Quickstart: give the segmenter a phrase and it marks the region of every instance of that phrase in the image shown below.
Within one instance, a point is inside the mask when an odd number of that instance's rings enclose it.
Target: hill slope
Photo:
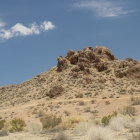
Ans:
[[[40,74],[30,80],[18,85],[2,86],[0,88],[0,102],[1,112],[5,111],[11,107],[15,111],[25,108],[32,109],[30,108],[36,105],[40,109],[44,109],[48,110],[50,104],[57,106],[61,102],[70,105],[66,108],[65,106],[63,109],[49,109],[51,113],[51,111],[58,112],[62,115],[62,110],[66,110],[70,107],[74,115],[78,111],[74,108],[73,110],[71,105],[81,101],[85,102],[89,102],[93,99],[96,99],[98,104],[95,104],[94,109],[99,110],[99,114],[107,113],[103,109],[105,101],[112,101],[114,105],[110,106],[107,106],[108,110],[113,111],[127,105],[130,99],[131,95],[139,97],[140,93],[140,62],[132,59],[133,58],[128,58],[124,60],[120,60],[115,57],[110,51],[111,50],[101,46],[99,46],[94,49],[91,47],[84,48],[82,51],[74,52],[72,49],[68,52],[66,57],[59,57],[57,66],[51,69],[47,72]],[[100,105],[100,99],[105,100]],[[114,110],[111,109],[112,106],[116,107]],[[9,115],[3,115],[9,118]],[[11,108],[9,112],[13,110]]]

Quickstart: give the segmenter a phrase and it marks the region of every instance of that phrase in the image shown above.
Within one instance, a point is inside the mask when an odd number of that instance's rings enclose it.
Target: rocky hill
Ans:
[[[104,99],[120,98],[122,96],[128,96],[133,95],[140,96],[140,62],[132,59],[133,58],[128,58],[124,60],[120,60],[115,57],[108,48],[99,46],[94,49],[91,47],[87,47],[77,52],[70,50],[65,57],[58,57],[58,62],[57,66],[51,69],[47,72],[40,74],[30,80],[18,85],[0,86],[0,108],[4,108],[27,104],[33,101],[39,101],[39,100],[43,103],[48,102],[54,100],[56,101],[60,99],[64,101],[67,100],[71,101],[77,99],[83,98],[84,99],[91,99],[95,98]]]

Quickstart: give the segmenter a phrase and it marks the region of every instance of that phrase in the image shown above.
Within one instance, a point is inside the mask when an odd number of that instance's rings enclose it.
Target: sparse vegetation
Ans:
[[[42,130],[42,124],[40,123],[29,123],[27,127],[28,127],[28,132],[32,134],[39,134]]]
[[[113,117],[109,122],[109,128],[111,128],[113,130],[118,131],[122,131],[124,129],[126,122],[126,120],[122,117]]]
[[[140,140],[140,132],[138,133],[132,133],[132,136],[127,138],[129,139],[127,140]]]
[[[65,134],[61,132],[62,133],[60,133],[54,138],[51,140],[72,140],[70,137]]]
[[[106,116],[103,117],[101,121],[105,126],[109,124],[109,123],[112,118],[117,116],[117,112],[114,112],[113,114]]]
[[[134,96],[131,97],[132,105],[140,105],[140,97],[132,97]]]
[[[46,115],[41,118],[40,119],[40,120],[42,124],[44,129],[54,128],[55,126],[59,125],[62,121],[61,117],[58,117],[54,115]]]
[[[90,140],[113,140],[114,138],[112,131],[110,129],[98,126],[96,127],[94,127],[90,128],[90,129],[87,134],[87,139]]]
[[[83,98],[83,94],[81,93],[79,93],[74,96],[77,98]]]
[[[26,125],[25,121],[23,119],[19,118],[16,118],[10,121],[5,123],[5,129],[9,131],[10,132],[18,132],[23,131]]]
[[[128,115],[127,114],[131,116],[137,115],[136,114],[136,112],[135,107],[129,106],[128,106],[124,108],[123,113],[124,115]]]
[[[105,104],[108,105],[110,104],[110,101],[105,101]]]
[[[84,101],[79,101],[79,104],[80,106],[85,105]]]
[[[68,118],[61,123],[60,126],[61,128],[66,129],[74,128],[76,125],[77,124],[85,119],[81,118],[82,117],[70,117]]]
[[[6,130],[0,130],[0,137],[7,136],[8,136],[8,131]]]
[[[93,104],[97,101],[93,99],[91,101],[92,105]]]
[[[0,131],[3,127],[4,129],[4,126],[5,120],[0,120]]]

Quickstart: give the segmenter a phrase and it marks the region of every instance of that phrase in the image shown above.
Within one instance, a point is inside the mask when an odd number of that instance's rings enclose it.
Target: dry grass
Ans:
[[[110,129],[98,126],[99,127],[94,127],[90,128],[87,134],[87,140],[115,140],[115,138],[112,131]]]
[[[38,134],[42,131],[43,127],[41,123],[30,123],[27,125],[27,129],[29,133],[34,134]]]
[[[74,128],[77,124],[84,120],[82,117],[77,117],[79,116],[75,117],[70,117],[63,121],[60,125],[61,128],[66,129]]]

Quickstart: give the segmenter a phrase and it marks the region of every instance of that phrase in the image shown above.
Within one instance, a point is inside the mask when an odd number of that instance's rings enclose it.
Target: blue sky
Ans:
[[[118,58],[123,59],[127,57],[131,57],[135,59],[140,60],[140,54],[139,56],[140,48],[140,0],[0,0],[0,66],[1,64],[0,73],[0,85],[15,84],[20,83],[31,78],[36,75],[42,72],[46,71],[57,64],[57,57],[61,55],[64,56],[68,50],[72,49],[77,50],[82,49],[86,46],[95,46],[99,45],[106,46],[111,49],[111,50]]]

